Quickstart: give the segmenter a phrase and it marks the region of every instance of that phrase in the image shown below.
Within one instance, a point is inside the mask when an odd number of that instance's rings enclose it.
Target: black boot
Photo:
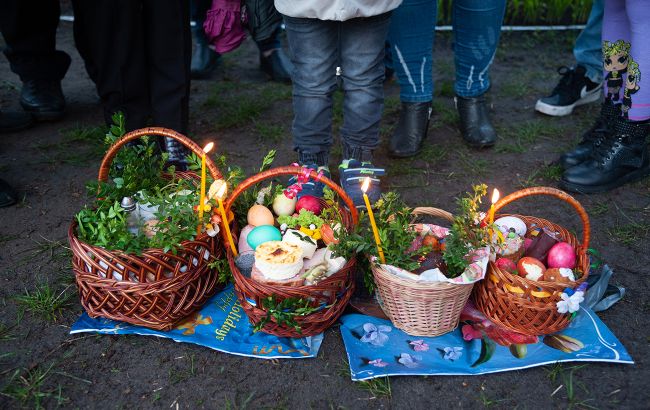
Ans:
[[[291,74],[293,70],[293,65],[292,63],[282,48],[272,50],[271,54],[265,57],[263,54],[260,54],[260,69],[270,77],[272,81],[287,83],[291,83]]]
[[[60,119],[64,115],[65,107],[65,99],[62,92],[60,80],[37,79],[39,80],[29,80],[24,82],[21,92],[20,102],[25,111],[33,115],[35,119],[43,121],[51,121]]]
[[[560,164],[565,169],[578,165],[589,158],[595,147],[599,145],[606,136],[612,129],[614,121],[621,115],[620,105],[616,105],[609,101],[605,101],[602,105],[600,115],[593,126],[584,134],[582,140],[573,150],[563,154],[560,158]]]
[[[214,72],[218,65],[220,56],[217,52],[209,48],[202,26],[192,28],[192,32],[195,45],[191,60],[191,79],[207,79]]]
[[[404,158],[414,156],[418,154],[427,135],[429,121],[432,110],[430,101],[428,102],[416,102],[418,103],[403,102],[398,123],[389,143],[389,155],[398,158]]]
[[[464,97],[456,96],[455,100],[460,119],[460,130],[464,140],[472,147],[477,148],[482,148],[489,147],[495,144],[497,138],[495,129],[490,122],[485,94],[477,97]]]
[[[576,166],[565,171],[561,181],[563,188],[569,191],[584,193],[594,193],[607,191],[638,179],[650,174],[650,164],[645,139],[650,133],[650,123],[629,122],[620,117],[614,122],[613,130],[593,151],[591,158]]]
[[[0,133],[4,133],[15,132],[28,128],[33,124],[33,117],[29,114],[25,112],[19,112],[15,111],[7,112],[0,111]]]

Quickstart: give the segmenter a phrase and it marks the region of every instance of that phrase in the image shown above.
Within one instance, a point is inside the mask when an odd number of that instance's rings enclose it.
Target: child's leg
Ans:
[[[604,71],[605,81],[604,87],[606,98],[611,101],[617,102],[621,100],[623,77],[629,62],[630,30],[626,9],[625,0],[605,0],[602,34]],[[617,47],[612,46],[618,43]]]
[[[631,107],[628,112],[630,121],[645,121],[650,119],[650,1],[640,0],[627,0],[626,10],[630,26],[629,26],[631,45],[630,55],[631,60],[624,86],[631,101]]]
[[[332,139],[331,127],[332,121],[332,94],[336,88],[336,68],[338,57],[338,22],[301,18],[294,18],[286,16],[284,17],[291,58],[294,65],[293,80],[293,99],[294,119],[292,128],[294,148],[299,154],[301,164],[323,166],[327,165]]]
[[[344,121],[340,131],[344,150],[343,155],[345,159],[356,159],[369,162],[372,158],[372,151],[379,145],[379,126],[383,108],[384,53],[385,49],[384,45],[390,20],[390,12],[373,17],[352,19],[341,23],[340,36],[340,47],[343,88],[345,93],[343,106],[344,116]]]

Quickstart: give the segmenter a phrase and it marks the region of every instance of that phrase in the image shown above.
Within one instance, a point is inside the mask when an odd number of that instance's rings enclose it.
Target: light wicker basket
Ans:
[[[424,283],[405,278],[399,277],[387,271],[377,264],[372,263],[371,267],[383,310],[397,328],[413,336],[438,336],[452,331],[458,326],[460,315],[472,291],[474,284],[454,284],[446,282],[440,282]],[[413,215],[428,215],[442,218],[448,221],[453,221],[453,215],[446,211],[429,207],[418,207],[413,210]]]

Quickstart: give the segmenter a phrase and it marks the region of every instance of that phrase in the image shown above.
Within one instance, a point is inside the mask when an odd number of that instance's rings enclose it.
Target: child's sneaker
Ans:
[[[363,182],[366,177],[370,177],[370,184],[366,193],[371,204],[375,203],[380,198],[381,192],[380,180],[379,177],[385,175],[385,169],[375,167],[369,162],[362,162],[358,160],[350,159],[343,161],[339,167],[340,177],[340,184],[348,195],[353,200],[354,204],[357,208],[363,208],[365,205],[361,188]]]
[[[323,196],[323,192],[325,185],[322,181],[315,181],[312,177],[308,181],[302,184],[302,189],[298,191],[297,198],[299,199],[303,196],[308,195],[320,198]],[[308,164],[303,166],[314,170],[318,173],[320,172],[324,177],[330,178],[330,172],[328,166],[318,166],[315,164]],[[289,179],[288,186],[298,183],[298,176],[293,176]]]

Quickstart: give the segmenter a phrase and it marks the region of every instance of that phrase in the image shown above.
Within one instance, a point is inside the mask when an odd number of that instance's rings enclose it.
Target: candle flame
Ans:
[[[209,142],[203,149],[203,152],[207,154],[209,152],[213,149],[214,145],[214,143],[213,142]]]
[[[367,191],[369,187],[371,180],[369,177],[365,177],[367,178],[364,178],[361,188],[362,192],[365,194]]]
[[[493,191],[491,202],[493,204],[495,204],[497,202],[498,202],[500,195],[499,190],[495,188]]]
[[[227,185],[224,180],[222,185],[217,192],[216,195],[217,198],[222,199],[225,195],[227,187]]]

